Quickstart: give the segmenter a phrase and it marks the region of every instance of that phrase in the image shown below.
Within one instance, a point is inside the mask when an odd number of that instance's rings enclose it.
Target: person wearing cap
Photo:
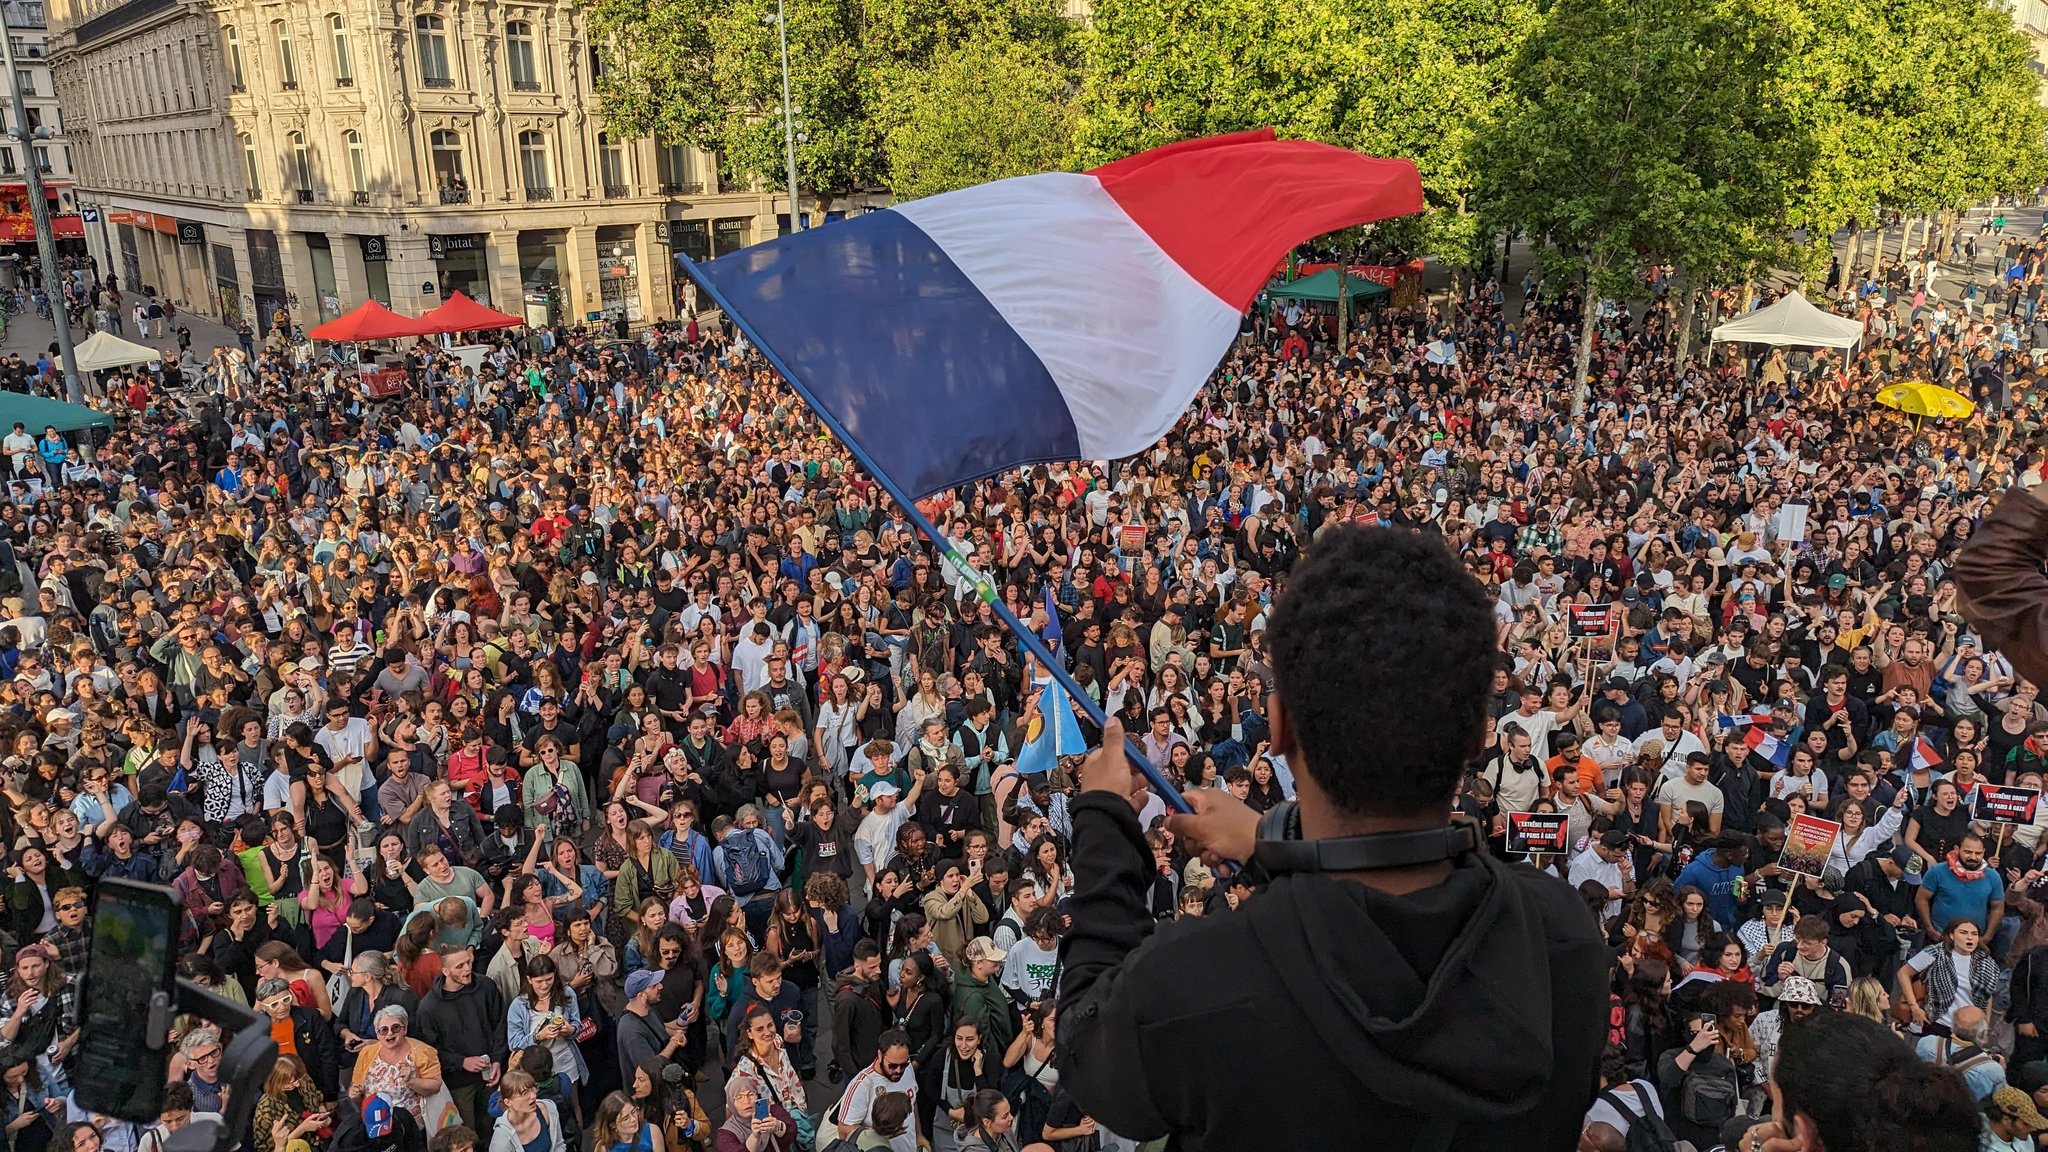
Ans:
[[[872,806],[854,832],[854,849],[870,889],[877,873],[889,866],[895,857],[898,831],[910,818],[912,808],[921,796],[929,775],[919,775],[912,785],[906,798],[899,797],[897,786],[886,780],[874,783],[867,792]],[[877,745],[883,746],[885,755],[888,741],[878,740],[869,745],[869,756],[876,754]]]
[[[1609,829],[1572,859],[1567,878],[1572,887],[1576,888],[1589,881],[1600,884],[1609,894],[1603,916],[1612,917],[1620,914],[1622,901],[1634,892],[1636,885],[1629,849],[1630,839],[1628,834],[1618,829]]]
[[[971,1021],[977,1025],[984,1055],[989,1060],[1001,1060],[1015,1035],[1010,1001],[1000,983],[1000,975],[1010,953],[986,936],[969,941],[964,951],[965,966],[954,974],[952,993],[952,1019],[957,1023]]]
[[[663,974],[659,969],[643,968],[631,973],[625,981],[626,1002],[617,1022],[614,1043],[622,1083],[631,1084],[634,1071],[650,1055],[665,1062],[674,1058],[688,1044],[688,1028],[674,1020],[663,1021],[655,1017],[654,1006],[660,998]]]
[[[1983,1152],[2036,1152],[2035,1135],[2048,1129],[2048,1122],[2028,1093],[2014,1087],[2000,1086],[1983,1103]]]

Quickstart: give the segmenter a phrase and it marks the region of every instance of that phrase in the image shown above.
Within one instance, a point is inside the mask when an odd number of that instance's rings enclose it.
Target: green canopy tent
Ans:
[[[17,421],[32,435],[40,435],[44,428],[53,426],[61,432],[74,432],[87,429],[112,430],[114,422],[111,416],[88,407],[36,396],[0,391],[0,432],[10,431]]]
[[[1332,302],[1337,301],[1339,290],[1338,274],[1336,268],[1327,268],[1313,275],[1289,282],[1276,282],[1268,286],[1267,293],[1274,298]],[[1389,292],[1386,286],[1354,275],[1350,277],[1349,298],[1357,301]]]

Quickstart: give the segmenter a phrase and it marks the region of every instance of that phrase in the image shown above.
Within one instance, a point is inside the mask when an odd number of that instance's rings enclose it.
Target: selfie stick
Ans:
[[[1044,667],[1073,703],[1099,728],[1106,727],[1107,718],[1102,706],[1084,691],[1038,637],[1004,602],[987,576],[977,571],[924,514],[907,491],[881,469],[836,416],[812,396],[807,385],[783,361],[709,279],[697,275],[697,263],[686,256],[679,256],[692,278],[747,337],[751,343],[856,460],[895,501],[918,531],[934,544],[954,567],[972,581],[973,590],[1040,666]],[[1127,735],[1124,756],[1168,806],[1181,813],[1193,813],[1192,805],[1140,751]]]

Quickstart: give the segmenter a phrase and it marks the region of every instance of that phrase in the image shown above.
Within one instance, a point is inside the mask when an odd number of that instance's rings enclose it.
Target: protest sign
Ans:
[[[1793,817],[1787,832],[1786,843],[1779,861],[1780,867],[1787,871],[1818,878],[1822,876],[1830,852],[1841,829],[1840,823],[1801,813]]]
[[[1523,854],[1561,854],[1568,850],[1568,815],[1563,813],[1509,812],[1505,846],[1508,852]]]
[[[1975,791],[1975,817],[1979,820],[2004,824],[2032,824],[2042,794],[2039,789],[1979,783]]]

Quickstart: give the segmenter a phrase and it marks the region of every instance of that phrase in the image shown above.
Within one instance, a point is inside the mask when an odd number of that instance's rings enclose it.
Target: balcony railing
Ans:
[[[450,89],[454,87],[454,81],[452,77],[444,76],[428,76],[421,79],[422,86],[431,89]]]
[[[342,88],[352,88],[355,82],[352,76],[341,76],[336,78],[335,85]]]
[[[353,202],[355,206],[361,206],[366,207],[370,205],[371,201],[371,193],[367,191],[355,191],[353,194]]]
[[[705,187],[701,181],[665,181],[660,184],[660,192],[664,195],[690,195],[701,194]]]
[[[466,204],[470,202],[471,196],[469,189],[444,188],[439,189],[439,202],[444,205],[455,205]]]
[[[295,201],[300,204],[313,204],[315,201],[315,194],[313,190],[309,189],[296,189],[294,193]]]
[[[247,92],[247,87],[245,83],[237,82],[230,83],[230,92],[234,94],[243,94]]]
[[[717,190],[721,193],[732,193],[746,190],[746,185],[738,179],[721,172],[717,180]]]
[[[550,187],[527,187],[525,191],[525,200],[529,202],[552,201],[555,197],[555,190]]]
[[[280,89],[284,91],[296,91],[300,88],[297,80],[285,80],[280,82]]]
[[[538,79],[513,79],[511,86],[515,92],[540,92],[542,87]]]
[[[604,199],[612,199],[625,198],[631,195],[630,186],[622,184],[605,184],[602,190]]]

